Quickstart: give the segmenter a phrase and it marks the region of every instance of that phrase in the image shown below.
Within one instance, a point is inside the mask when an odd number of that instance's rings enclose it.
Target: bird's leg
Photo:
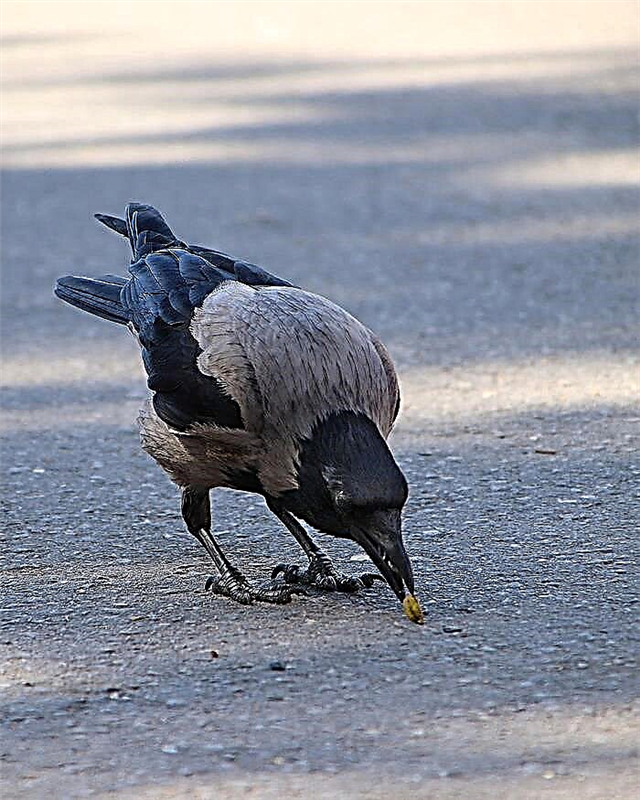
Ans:
[[[209,491],[188,487],[182,490],[182,514],[189,530],[206,549],[219,572],[219,576],[210,576],[206,583],[206,588],[216,594],[223,595],[243,604],[250,604],[255,601],[283,604],[290,602],[292,594],[298,593],[295,587],[280,584],[263,588],[253,588],[239,570],[231,564],[211,533],[211,520]]]
[[[363,588],[370,588],[375,580],[384,580],[381,575],[374,573],[363,573],[357,576],[348,575],[337,571],[327,554],[314,542],[300,523],[294,518],[292,514],[282,507],[275,501],[267,499],[267,504],[270,509],[283,523],[296,539],[309,559],[308,569],[302,569],[297,565],[278,564],[272,571],[272,580],[276,579],[278,575],[282,574],[286,584],[300,584],[313,585],[322,589],[347,592],[351,593]]]

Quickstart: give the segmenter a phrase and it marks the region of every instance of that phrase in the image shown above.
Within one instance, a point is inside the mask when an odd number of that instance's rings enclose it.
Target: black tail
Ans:
[[[113,275],[105,275],[97,278],[66,276],[57,280],[54,291],[55,295],[64,301],[83,310],[108,320],[122,324],[127,324],[130,320],[129,314],[120,302],[120,294],[122,289],[128,281],[121,277]]]
[[[93,215],[97,220],[112,230],[126,238],[128,238],[128,231],[126,221],[117,217],[97,213]]]
[[[135,259],[155,250],[163,248],[177,241],[176,237],[158,210],[151,205],[134,202],[130,202],[125,209],[125,219],[101,214],[95,214],[95,218],[103,224],[128,239]]]

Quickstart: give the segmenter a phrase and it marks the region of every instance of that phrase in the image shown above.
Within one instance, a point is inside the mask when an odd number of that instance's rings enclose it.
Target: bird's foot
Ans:
[[[205,589],[213,593],[227,597],[245,605],[249,605],[256,601],[277,604],[286,604],[290,602],[294,594],[304,594],[304,589],[291,585],[277,584],[265,587],[253,587],[237,569],[231,567],[219,576],[211,576],[206,580]]]
[[[357,576],[348,575],[337,571],[330,559],[325,553],[319,552],[311,558],[307,569],[302,569],[297,565],[278,564],[272,571],[272,581],[282,574],[285,585],[303,584],[326,590],[353,593],[363,588],[370,588],[376,580],[384,580],[381,575],[374,573],[363,573]]]

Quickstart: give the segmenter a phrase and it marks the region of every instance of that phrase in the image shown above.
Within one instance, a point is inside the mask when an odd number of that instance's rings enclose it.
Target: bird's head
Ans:
[[[387,457],[378,452],[376,459],[366,463],[367,476],[353,469],[340,473],[335,468],[327,467],[324,471],[325,479],[333,505],[344,527],[346,535],[360,545],[378,568],[390,587],[402,602],[407,591],[414,594],[414,581],[412,567],[404,546],[401,529],[401,512],[408,495],[407,482],[385,444]]]
[[[364,549],[402,603],[407,591],[414,594],[414,579],[411,565],[403,543],[401,528],[401,511],[407,499],[408,491],[406,479],[396,463],[385,440],[374,423],[364,415],[344,412],[331,416],[318,427],[303,454],[300,478],[300,498],[304,499],[305,511],[301,516],[320,529],[355,541]]]

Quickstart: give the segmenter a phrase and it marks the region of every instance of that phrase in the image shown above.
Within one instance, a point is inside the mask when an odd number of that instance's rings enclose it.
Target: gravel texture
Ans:
[[[633,799],[638,787],[638,509],[639,463],[637,3],[440,3],[371,5],[373,19],[358,21],[365,4],[183,4],[161,4],[147,25],[140,4],[80,4],[8,2],[4,11],[5,151],[2,181],[2,521],[4,581],[0,634],[3,798],[384,798]],[[124,270],[125,245],[91,220],[91,212],[118,213],[129,198],[155,203],[179,235],[242,256],[342,304],[380,334],[397,362],[405,401],[392,445],[411,487],[403,525],[427,621],[422,628],[407,622],[394,595],[380,583],[358,596],[308,595],[285,607],[242,607],[204,593],[208,557],[182,526],[177,490],[139,448],[134,420],[145,391],[135,343],[121,329],[63,306],[50,293],[57,275]],[[220,490],[213,498],[215,532],[235,563],[257,582],[278,562],[297,559],[296,544],[258,498]],[[339,566],[359,571],[365,566],[355,546],[323,539]],[[222,43],[217,53],[205,31],[215,30]]]

